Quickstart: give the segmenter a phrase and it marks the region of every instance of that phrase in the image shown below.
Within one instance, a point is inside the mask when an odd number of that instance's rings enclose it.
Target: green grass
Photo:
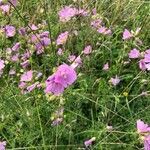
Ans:
[[[91,44],[94,52],[90,56],[82,57],[83,65],[77,69],[78,74],[78,78],[75,84],[66,89],[62,97],[58,97],[51,101],[46,96],[43,89],[37,90],[36,88],[33,92],[23,95],[18,88],[19,79],[22,73],[19,64],[15,63],[9,63],[5,68],[4,74],[0,79],[0,140],[7,140],[7,150],[67,150],[84,149],[83,141],[96,136],[95,144],[90,148],[93,150],[140,150],[143,146],[136,131],[136,120],[141,119],[150,124],[150,94],[147,96],[140,96],[142,91],[146,91],[150,92],[150,72],[141,72],[138,66],[138,61],[131,61],[130,64],[124,65],[123,62],[128,60],[128,53],[132,48],[137,47],[141,52],[149,48],[150,34],[150,5],[149,1],[143,0],[100,0],[98,1],[88,0],[84,3],[80,1],[75,3],[71,0],[54,0],[56,1],[46,0],[42,1],[38,0],[20,0],[18,5],[13,11],[11,16],[0,15],[0,25],[12,24],[17,28],[25,26],[30,23],[39,24],[45,19],[48,25],[41,28],[41,31],[49,30],[51,34],[51,38],[54,43],[60,32],[78,30],[78,36],[71,36],[65,47],[65,51],[63,56],[57,56],[57,47],[53,44],[46,48],[45,53],[40,56],[33,55],[30,59],[31,65],[31,69],[41,71],[43,75],[41,82],[45,81],[49,75],[53,74],[53,68],[64,62],[68,63],[67,58],[70,54],[80,55],[83,49],[86,44]],[[64,6],[69,4],[86,8],[91,11],[95,7],[107,27],[111,27],[113,34],[109,37],[100,35],[90,27],[90,17],[74,19],[65,24],[59,23],[57,12]],[[26,45],[27,37],[22,37],[17,34],[12,40],[7,39],[0,33],[0,57],[6,58],[6,48],[11,47],[14,42],[21,41],[21,52],[28,48],[32,51],[32,47]],[[141,27],[140,38],[144,43],[140,46],[133,40],[126,42],[122,41],[122,33],[125,28],[136,30],[137,27]],[[51,127],[51,119],[52,115],[62,104],[62,99],[64,108],[64,119],[63,123],[55,127]],[[116,75],[121,76],[121,83],[115,87],[111,86],[108,82],[110,78]],[[17,71],[17,76],[12,77],[7,74],[9,70],[13,65]],[[106,72],[102,70],[103,64],[107,62],[110,64],[110,70]],[[107,125],[112,125],[114,129],[111,131],[106,130]],[[123,92],[128,92],[127,97]]]

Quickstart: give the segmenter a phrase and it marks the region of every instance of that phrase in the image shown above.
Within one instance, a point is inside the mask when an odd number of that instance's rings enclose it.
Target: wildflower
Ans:
[[[132,38],[133,36],[131,32],[129,30],[125,29],[123,33],[123,40],[126,40]]]
[[[26,88],[28,92],[30,92],[34,90],[39,83],[40,82],[37,82],[31,85]]]
[[[16,70],[12,69],[9,71],[9,75],[15,75],[16,74]]]
[[[46,86],[45,93],[53,93],[55,95],[61,95],[59,94],[63,93],[64,89],[64,86],[59,83],[56,83],[55,80],[55,75],[53,75],[49,77],[46,81]]]
[[[0,8],[2,10],[3,14],[5,14],[9,12],[10,10],[10,5],[6,5],[8,4],[4,5],[1,5]]]
[[[15,54],[11,57],[11,61],[14,62],[20,61],[19,60],[19,53],[16,54]]]
[[[92,51],[92,47],[93,46],[89,45],[84,48],[83,53],[87,55],[91,53]]]
[[[21,76],[20,82],[21,81],[28,82],[32,80],[33,75],[33,71],[31,70],[26,72],[22,75]]]
[[[107,71],[109,68],[109,64],[108,63],[104,64],[103,69],[103,70]]]
[[[98,14],[97,13],[97,11],[95,7],[94,9],[92,9],[93,16],[94,15]]]
[[[87,11],[83,9],[79,9],[77,15],[84,16],[88,16],[88,12]]]
[[[68,60],[70,63],[73,62],[76,58],[76,56],[74,55],[69,55]]]
[[[67,21],[71,20],[71,18],[75,16],[78,12],[78,10],[77,9],[70,6],[66,6],[60,10],[58,14],[59,16],[60,21],[63,22],[69,22]]]
[[[150,132],[150,126],[149,128],[148,124],[146,124],[142,121],[140,119],[138,120],[137,121],[137,129],[138,133],[143,133]]]
[[[89,147],[91,144],[92,146],[92,144],[96,139],[96,137],[92,137],[91,139],[85,141],[84,143],[85,147]]]
[[[1,142],[0,140],[0,150],[5,150],[6,145],[6,141]]]
[[[56,41],[57,46],[58,45],[62,45],[65,44],[68,38],[69,32],[67,31],[62,33],[58,36],[58,37]]]
[[[14,26],[8,25],[5,26],[5,31],[6,37],[12,37],[16,34],[16,30]]]
[[[113,85],[115,86],[119,84],[120,83],[120,79],[116,74],[116,77],[115,78],[111,78],[109,82]]]
[[[64,65],[60,65],[55,73],[49,77],[46,81],[46,87],[45,92],[48,93],[53,93],[54,95],[58,95],[62,93],[63,93],[64,89],[68,87],[69,85],[73,84],[74,80],[75,81],[77,77],[75,70],[71,67],[66,64],[62,64]]]
[[[16,1],[18,0],[8,0],[16,7],[18,2]]]
[[[24,89],[26,87],[26,83],[24,82],[20,82],[18,86],[20,89]]]
[[[148,135],[144,137],[144,150],[150,150],[150,135]]]
[[[57,52],[58,55],[62,55],[63,53],[63,52],[62,48],[59,48]]]
[[[58,126],[63,120],[63,118],[55,118],[57,119],[53,120],[51,126]]]
[[[29,60],[26,60],[20,64],[23,68],[27,68],[30,64]]]
[[[71,63],[71,67],[75,69],[76,68],[81,66],[82,62],[82,60],[80,56],[76,57],[76,58],[72,64]]]
[[[25,36],[26,34],[26,29],[23,27],[21,27],[18,31],[20,35]]]
[[[141,59],[139,62],[139,67],[142,71],[146,70],[146,64],[144,60],[145,59]]]
[[[130,51],[128,55],[129,55],[129,58],[136,59],[134,58],[139,58],[140,54],[139,49],[138,51],[135,47],[134,49]]]
[[[18,51],[20,47],[20,43],[18,42],[16,43],[15,44],[12,48],[12,51]]]
[[[91,26],[95,28],[99,28],[101,26],[102,20],[98,19],[95,20],[91,22]]]
[[[5,67],[4,60],[0,59],[0,71]]]
[[[110,35],[112,33],[111,30],[103,26],[101,27],[97,30],[97,31],[102,34],[106,35]]]
[[[144,62],[146,63],[150,63],[150,52],[147,50],[144,56]]]
[[[36,25],[32,24],[33,25],[29,25],[32,30],[34,31],[38,30],[38,27]]]

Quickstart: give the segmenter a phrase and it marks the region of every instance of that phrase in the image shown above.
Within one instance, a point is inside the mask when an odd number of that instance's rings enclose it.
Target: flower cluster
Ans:
[[[60,21],[63,22],[67,22],[73,18],[74,17],[79,15],[82,16],[87,16],[88,14],[89,13],[85,10],[80,8],[81,9],[78,9],[74,7],[68,6],[66,6],[60,10],[58,14],[59,16]]]

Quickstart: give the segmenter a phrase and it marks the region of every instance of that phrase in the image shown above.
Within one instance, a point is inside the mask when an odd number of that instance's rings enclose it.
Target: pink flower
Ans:
[[[149,63],[150,63],[150,55],[149,51],[146,51],[145,55],[144,56],[144,62]]]
[[[57,118],[54,120],[53,121],[51,125],[52,126],[58,126],[61,122],[62,124],[63,118]]]
[[[11,61],[14,62],[20,61],[19,60],[19,54],[18,53],[16,54],[11,57]]]
[[[130,33],[130,31],[126,29],[125,29],[123,33],[123,40],[125,40],[129,39],[133,37],[132,33]]]
[[[75,69],[76,68],[81,66],[82,62],[82,60],[80,56],[78,56],[71,65],[71,67]]]
[[[148,64],[145,64],[147,70],[149,71],[150,69],[150,63],[146,63]]]
[[[70,63],[74,61],[76,57],[75,55],[69,55],[68,60]]]
[[[77,75],[74,69],[66,64],[62,64],[64,65],[60,65],[55,73],[49,77],[46,81],[46,87],[45,92],[48,93],[53,93],[54,95],[58,95],[62,93],[63,93],[64,89],[65,88],[66,88],[70,85],[74,83],[77,78]]]
[[[10,10],[10,5],[1,5],[0,8],[2,10],[3,14],[8,13]]]
[[[92,9],[93,16],[94,15],[98,14],[97,13],[97,11],[95,7],[94,9]]]
[[[65,87],[65,88],[69,85],[73,84],[76,79],[77,79],[77,75],[74,69],[71,67],[65,64],[61,65],[60,65],[57,70],[57,72],[55,76],[55,82],[58,83],[59,83]]]
[[[144,71],[145,69],[146,71],[146,64],[144,60],[145,59],[141,59],[139,62],[139,68]]]
[[[58,37],[56,41],[57,46],[58,45],[62,45],[65,44],[68,38],[69,34],[69,32],[67,31],[62,33],[61,33]]]
[[[101,26],[102,20],[98,19],[95,20],[91,22],[91,26],[95,28],[99,28]]]
[[[108,63],[104,64],[103,69],[103,70],[107,71],[109,68],[109,64]]]
[[[12,51],[18,51],[20,48],[20,43],[18,42],[16,43],[15,44],[12,48]]]
[[[109,82],[113,85],[115,86],[119,84],[120,83],[120,79],[116,74],[116,77],[115,78],[111,78]]]
[[[26,60],[20,64],[23,68],[27,68],[30,64],[29,60]]]
[[[32,24],[33,25],[29,25],[32,30],[34,31],[38,30],[38,27],[36,25]]]
[[[6,145],[6,141],[1,142],[0,140],[0,150],[5,150]]]
[[[88,12],[87,11],[83,9],[79,9],[77,15],[84,16],[88,16]]]
[[[58,55],[62,55],[63,53],[63,52],[62,48],[59,48],[57,52]]]
[[[20,35],[25,36],[26,34],[26,29],[23,27],[21,27],[18,31]]]
[[[24,89],[25,88],[27,83],[24,82],[20,82],[18,86],[20,89]]]
[[[12,37],[16,34],[16,30],[14,26],[6,25],[5,27],[5,31],[6,37]]]
[[[84,143],[85,147],[89,147],[91,144],[92,146],[92,144],[96,139],[97,138],[93,137],[90,139],[85,141]]]
[[[39,83],[40,82],[37,82],[31,85],[26,88],[28,92],[30,92],[34,90]]]
[[[53,93],[55,95],[59,95],[63,93],[64,89],[63,85],[59,84],[61,83],[56,83],[55,80],[55,74],[51,75],[46,81],[46,86],[45,93]]]
[[[135,47],[134,49],[130,51],[128,55],[129,55],[129,58],[134,58],[132,59],[139,58],[140,54],[139,49],[138,51]]]
[[[9,75],[15,75],[16,73],[17,72],[13,69],[12,68],[9,72]]]
[[[150,150],[150,135],[148,135],[144,137],[144,150]]]
[[[11,3],[15,6],[17,6],[17,2],[18,4],[17,0],[10,0]]]
[[[93,46],[89,45],[84,48],[83,53],[87,55],[91,53],[92,51],[92,47]]]
[[[78,10],[77,9],[70,6],[66,6],[60,10],[58,14],[59,14],[59,18],[61,22],[66,22],[70,20],[71,20],[71,18],[75,16],[78,12]]]
[[[33,75],[33,71],[31,70],[26,72],[22,75],[21,76],[20,82],[21,81],[23,81],[28,82],[32,80]]]
[[[142,133],[149,132],[150,130],[150,128],[147,123],[146,125],[144,122],[139,119],[138,121],[137,119],[137,127],[138,133]]]
[[[0,70],[1,72],[4,67],[5,67],[4,60],[0,59]]]
[[[103,26],[104,27],[100,27],[97,31],[102,34],[106,35],[110,35],[112,33],[111,30]]]

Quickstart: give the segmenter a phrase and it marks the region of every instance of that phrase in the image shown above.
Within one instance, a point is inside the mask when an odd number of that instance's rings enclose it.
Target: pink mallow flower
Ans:
[[[146,135],[145,137],[144,135],[144,150],[150,150],[150,135]]]
[[[101,27],[97,30],[97,31],[102,34],[105,35],[110,35],[112,33],[111,30],[103,26]]]
[[[0,70],[1,72],[4,67],[5,67],[4,60],[0,59]]]
[[[18,41],[17,44],[16,42],[12,48],[12,51],[18,51],[20,48],[20,43]]]
[[[84,48],[83,53],[87,55],[91,53],[92,51],[92,47],[93,46],[89,45]]]
[[[142,121],[140,119],[138,120],[137,121],[137,129],[138,133],[143,133],[150,132],[150,126],[149,128],[148,124],[146,124]]]
[[[75,15],[79,12],[78,11],[77,9],[70,6],[66,6],[60,10],[58,14],[59,16],[60,21],[63,22],[69,22],[67,21],[71,20],[72,17],[77,16]]]
[[[1,9],[3,14],[5,14],[9,12],[10,10],[10,5],[6,5],[8,4],[4,5],[1,5],[0,8]]]
[[[115,78],[111,78],[109,82],[113,85],[115,86],[119,84],[120,83],[120,79],[116,74],[116,77]]]
[[[96,139],[96,137],[92,137],[91,139],[85,141],[84,143],[85,147],[88,147],[93,144],[93,143]]]
[[[123,40],[125,40],[129,39],[133,37],[133,35],[129,30],[125,29],[123,33]]]
[[[57,46],[58,45],[62,45],[65,44],[68,38],[69,34],[69,32],[67,31],[62,33],[61,33],[58,37],[56,41]]]
[[[109,70],[109,64],[107,63],[105,64],[104,65],[102,70],[106,70],[105,71]]]
[[[146,70],[146,64],[144,60],[145,59],[141,59],[139,62],[139,67],[142,71]]]
[[[102,20],[98,19],[95,20],[94,19],[91,23],[91,26],[95,28],[99,28],[101,25],[102,24]]]
[[[46,87],[45,92],[48,93],[53,93],[55,95],[61,95],[59,94],[63,93],[64,89],[68,87],[70,85],[74,83],[77,78],[77,75],[75,71],[72,67],[67,65],[68,64],[63,64],[61,65],[60,65],[55,73],[49,77],[46,81]]]
[[[16,34],[16,30],[14,26],[8,25],[5,26],[5,31],[6,37],[12,37]]]
[[[6,145],[6,141],[1,142],[0,140],[0,150],[5,150]]]
[[[140,57],[140,53],[139,50],[138,50],[135,48],[128,53],[129,58],[135,59]]]
[[[8,0],[16,7],[17,6],[18,0]]]
[[[21,78],[20,81],[23,82],[28,82],[32,80],[33,75],[33,71],[32,70],[25,72],[22,76],[21,74]]]

